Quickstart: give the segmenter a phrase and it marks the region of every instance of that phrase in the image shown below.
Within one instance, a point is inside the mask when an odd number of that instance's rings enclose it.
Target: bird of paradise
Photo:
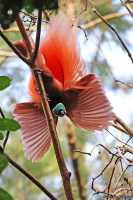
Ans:
[[[42,77],[49,102],[49,105],[52,112],[55,124],[57,124],[58,117],[62,117],[66,114],[75,126],[91,131],[97,130],[101,131],[111,125],[111,120],[114,120],[114,113],[112,112],[112,108],[109,101],[106,96],[101,81],[93,74],[86,75],[86,66],[84,61],[81,56],[80,48],[78,40],[78,32],[70,26],[70,21],[69,17],[64,20],[60,17],[56,17],[53,21],[48,30],[45,37],[41,41],[37,61],[38,67],[43,70],[42,73]],[[36,84],[32,75],[31,74],[28,93],[30,96],[30,102],[21,103],[14,106],[13,111],[15,118],[21,126],[21,131],[23,143],[24,144],[23,148],[25,151],[25,155],[28,155],[28,159],[32,158],[32,162],[38,162],[47,153],[52,141],[50,134],[41,104],[40,98],[35,88]],[[20,50],[23,55],[27,56],[27,50],[22,39],[13,43]],[[34,46],[33,40],[30,38],[33,48]]]

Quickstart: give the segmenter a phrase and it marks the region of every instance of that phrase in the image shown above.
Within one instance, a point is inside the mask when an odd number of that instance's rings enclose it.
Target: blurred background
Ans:
[[[133,128],[133,89],[119,82],[116,82],[115,79],[133,86],[133,67],[130,58],[118,39],[114,32],[94,14],[88,2],[87,5],[87,11],[84,12],[76,18],[77,22],[86,32],[88,41],[83,30],[79,29],[79,43],[80,41],[82,55],[86,63],[87,69],[87,73],[93,73],[100,78],[104,86],[107,95],[116,114],[132,128]],[[62,182],[52,144],[48,152],[41,161],[37,163],[33,163],[24,156],[23,146],[22,144],[20,132],[10,132],[10,137],[6,146],[5,152],[20,165],[30,173],[37,179],[59,200],[66,200],[63,190]],[[0,105],[6,117],[13,118],[12,113],[12,108],[16,103],[26,102],[30,99],[27,94],[28,84],[30,73],[28,66],[18,58],[14,54],[4,41],[0,37],[0,76],[8,76],[12,81],[10,87],[0,92]],[[72,125],[68,118],[65,117],[59,120],[57,130],[66,164],[69,170],[72,173],[71,180],[74,196],[76,200],[80,199],[78,191],[77,183],[74,171],[69,143],[74,143],[76,148],[76,149],[87,152],[91,151],[92,147],[98,143],[98,141],[113,152],[116,152],[115,147],[120,143],[106,131],[92,133],[83,129],[79,129]],[[107,16],[107,20],[117,31],[128,48],[132,55],[133,52],[133,41],[132,37],[133,29],[132,27],[133,23],[131,16],[120,1],[100,0],[94,0],[93,2],[95,7],[102,16]],[[22,174],[12,166],[9,164],[0,177],[0,186],[6,189],[12,195],[15,200],[48,200],[49,198],[29,180]],[[111,157],[105,149],[96,147],[91,156],[78,153],[73,154],[77,158],[82,182],[85,188],[86,199],[90,199],[90,195],[94,192],[91,188],[92,178],[100,174],[103,169],[109,161]],[[62,1],[60,0],[57,13],[54,11],[51,17],[58,14],[61,10],[72,17],[80,13],[85,7],[85,1],[81,0],[70,0]],[[108,184],[114,163],[114,159],[104,173],[95,182],[95,187],[99,189],[105,189]],[[11,28],[5,31],[6,36],[13,42],[20,39],[22,39],[15,22]],[[117,165],[114,176],[113,175],[111,190],[114,191],[113,184],[115,184],[121,169],[120,165]],[[29,27],[28,34],[35,39],[36,25]],[[21,12],[25,25],[28,27],[30,23],[30,17]],[[112,126],[108,130],[118,138],[119,131]],[[42,36],[47,32],[47,24],[43,22],[42,25]],[[125,176],[131,181],[131,167],[126,172]],[[126,134],[122,133],[122,137],[125,142],[130,138]],[[94,199],[103,199],[103,194],[94,196]],[[128,144],[132,146],[133,140],[131,139]],[[123,178],[118,186],[121,186]],[[36,10],[33,14],[37,15]],[[72,18],[74,23],[75,18]],[[0,140],[0,145],[3,143]],[[122,166],[125,166],[124,161]]]

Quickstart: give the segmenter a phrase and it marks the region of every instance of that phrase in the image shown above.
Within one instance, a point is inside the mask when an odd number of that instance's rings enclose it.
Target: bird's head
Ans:
[[[62,103],[58,103],[53,109],[52,111],[54,114],[55,115],[58,117],[62,117],[66,114],[66,110],[63,104]]]

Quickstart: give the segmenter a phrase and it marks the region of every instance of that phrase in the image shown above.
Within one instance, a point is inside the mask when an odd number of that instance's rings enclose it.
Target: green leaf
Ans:
[[[10,85],[11,79],[9,77],[5,76],[0,76],[0,91],[6,88]]]
[[[2,132],[0,132],[0,140],[3,140],[4,138],[4,136]]]
[[[33,12],[34,10],[34,8],[32,4],[32,0],[25,0],[24,3],[24,9],[29,13]]]
[[[0,23],[3,29],[5,29],[9,28],[10,24],[14,22],[15,20],[16,19],[17,19],[19,11],[22,9],[23,5],[23,0],[5,0],[7,1],[0,0]]]
[[[33,6],[36,8],[42,8],[44,5],[45,9],[50,10],[54,9],[55,10],[59,9],[58,8],[58,0],[44,0],[46,1],[42,0],[32,0]]]
[[[1,154],[0,157],[0,173],[3,171],[8,164],[8,158],[5,154]],[[1,197],[0,199],[1,200]]]
[[[0,189],[0,200],[13,200],[13,198],[8,192],[1,188]]]
[[[12,119],[6,118],[0,118],[0,130],[5,131],[15,131],[21,128],[21,127],[18,122]]]

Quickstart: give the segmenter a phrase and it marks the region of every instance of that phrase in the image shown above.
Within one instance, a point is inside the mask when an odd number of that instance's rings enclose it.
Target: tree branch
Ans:
[[[114,78],[115,82],[119,82],[133,89],[133,87],[132,86],[121,81]]]
[[[30,63],[20,52],[12,43],[4,34],[1,29],[0,31],[0,35],[3,39],[10,47],[17,55],[17,56],[27,64],[29,65]]]
[[[35,48],[32,60],[33,63],[36,59],[38,54],[40,40],[41,26],[42,13],[42,9],[39,9],[38,15],[38,19],[37,28],[36,41]]]
[[[6,136],[3,143],[3,147],[2,149],[4,152],[5,147],[9,137],[10,131],[7,131]],[[5,116],[1,108],[0,107],[0,112],[2,117],[5,118]]]
[[[67,129],[66,131],[68,139],[68,142],[70,150],[72,162],[75,174],[76,180],[77,180],[79,195],[81,200],[86,200],[87,198],[85,191],[85,189],[82,182],[80,173],[79,168],[78,162],[78,158],[77,153],[73,150],[76,149],[76,137],[72,131],[71,130],[72,124],[68,122],[67,125]]]
[[[16,168],[29,179],[38,187],[52,200],[57,200],[43,185],[36,179],[28,172],[19,165],[5,153],[4,153],[8,158],[10,163]]]
[[[133,18],[133,12],[132,8],[131,8],[129,3],[127,1],[126,3],[122,0],[120,0],[122,3],[124,5],[131,15]]]
[[[129,135],[130,135],[127,131],[118,125],[114,124],[112,124],[112,126],[121,131]]]
[[[43,9],[43,12],[47,21],[48,24],[50,21],[49,12],[48,14],[47,10]]]
[[[122,119],[117,116],[115,116],[116,119],[119,124],[128,132],[131,137],[133,137],[133,131]]]
[[[30,55],[30,59],[32,59],[32,54],[33,50],[28,36],[25,28],[24,27],[23,23],[21,19],[20,15],[18,15],[18,19],[16,21],[19,28],[21,34],[23,38],[25,44],[28,52]]]
[[[0,57],[16,57],[17,56],[14,52],[8,51],[5,50],[5,51],[0,50]]]
[[[103,20],[99,18],[96,19],[85,24],[81,25],[81,27],[85,29],[90,28],[96,25],[97,24],[99,24],[103,22]],[[117,13],[113,13],[103,16],[103,19],[107,20],[117,18],[122,16],[129,15],[129,13],[121,13],[115,12]]]
[[[133,64],[133,60],[132,55],[128,49],[123,41],[114,27],[109,24],[99,13],[94,6],[91,0],[89,0],[89,2],[92,8],[92,11],[97,14],[97,16],[101,18],[103,22],[104,20],[105,24],[107,24],[114,32],[117,36],[124,48],[127,52],[129,57],[130,57],[130,58]]]

